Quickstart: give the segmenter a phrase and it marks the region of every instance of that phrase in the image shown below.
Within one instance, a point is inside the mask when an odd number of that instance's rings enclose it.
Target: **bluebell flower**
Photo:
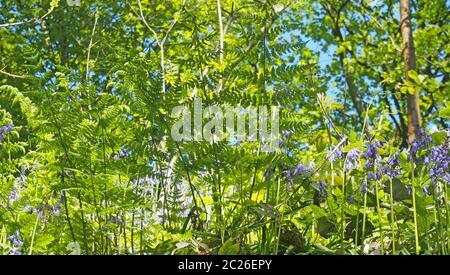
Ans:
[[[311,174],[313,169],[313,164],[305,164],[300,162],[294,170],[293,172],[293,176],[305,176],[305,177]]]
[[[293,175],[292,177],[291,172],[292,171],[288,170],[286,172],[286,177],[288,180],[290,184],[291,185],[286,186],[286,189],[289,190],[293,189],[294,188]]]
[[[16,184],[15,186],[14,184],[14,188],[11,192],[8,198],[9,198],[9,200],[8,205],[11,206],[18,198],[19,200],[19,191]]]
[[[380,171],[379,169],[375,171],[368,171],[367,174],[367,179],[371,181],[374,181],[381,180],[382,176]]]
[[[6,132],[12,132],[14,128],[14,124],[13,123],[9,123],[4,127],[6,128]]]
[[[351,162],[356,162],[356,161],[359,156],[361,152],[358,148],[353,148],[355,149],[351,149],[348,153],[347,156],[347,160]]]
[[[387,162],[387,163],[391,168],[395,168],[400,166],[400,161],[399,163],[398,157],[399,153],[397,152],[395,152],[393,156],[389,157],[386,162]]]
[[[282,137],[285,139],[289,138],[293,133],[293,131],[289,130],[282,130]]]
[[[375,156],[376,158],[378,152],[378,148],[382,147],[382,143],[377,141],[373,141],[375,142],[370,143],[367,148],[366,150],[362,155],[363,158],[368,159],[375,159]]]
[[[357,160],[361,152],[358,148],[353,148],[355,149],[352,149],[347,153],[346,160],[344,167],[345,172],[346,171],[349,171],[355,168],[356,168],[356,166]]]
[[[436,178],[440,179],[448,184],[450,181],[449,165],[450,161],[450,155],[449,151],[448,144],[444,144],[446,145],[441,145],[435,146],[430,149],[430,157],[431,161],[430,166],[430,175],[432,178]]]
[[[419,130],[417,135],[413,142],[410,143],[410,146],[408,154],[408,160],[413,159],[413,161],[418,162],[417,153],[424,149],[428,148],[431,143],[432,143],[432,139],[426,132],[424,128],[419,129]]]
[[[61,211],[61,207],[58,203],[58,205],[54,206],[51,207],[51,212],[52,210],[53,215],[58,216],[60,215]]]
[[[337,148],[335,147],[331,149],[331,152],[329,157],[331,161],[337,161],[335,160],[340,159],[344,157],[344,156],[343,152],[341,148]]]
[[[319,182],[319,190],[320,194],[324,196],[326,198],[328,198],[328,194],[327,189],[328,191],[328,186],[326,182],[325,181],[321,179]]]
[[[347,200],[347,201],[349,204],[353,204],[354,202],[354,197],[350,195]]]
[[[386,165],[381,165],[381,168],[382,174],[387,176],[391,178],[395,178],[399,176],[401,171],[398,169],[396,169],[400,167],[400,163],[398,159],[398,152],[395,152],[394,155],[393,155],[386,160]]]
[[[33,210],[32,210],[31,206],[27,205],[25,205],[22,210],[26,213],[31,214]]]
[[[7,134],[13,131],[14,125],[13,123],[9,123],[4,126],[1,126],[0,129],[0,141],[1,141],[5,138],[6,134]]]
[[[117,154],[114,157],[115,160],[117,160],[125,158],[129,156],[130,155],[126,148],[123,145],[119,150]]]
[[[23,242],[22,242],[20,237],[20,233],[18,230],[8,237],[8,241],[9,239],[13,245],[9,253],[11,255],[19,255],[21,254],[20,249],[19,247],[22,246]]]
[[[367,191],[367,182],[368,181],[364,180],[361,187],[361,194],[365,194]]]

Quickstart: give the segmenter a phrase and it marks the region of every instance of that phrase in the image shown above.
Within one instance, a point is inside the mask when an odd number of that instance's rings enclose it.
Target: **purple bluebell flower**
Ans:
[[[53,207],[52,206],[52,211],[55,216],[59,216],[61,212],[61,207],[59,204],[57,205]]]
[[[375,142],[370,143],[367,148],[365,152],[362,155],[363,158],[368,159],[375,159],[377,155],[378,151],[378,148],[382,147],[382,143],[377,141],[373,141]]]
[[[291,185],[286,186],[286,188],[288,191],[294,188],[293,175],[292,177],[291,172],[292,171],[288,170],[286,172],[286,177],[288,180],[290,184]]]
[[[361,194],[365,194],[367,191],[367,182],[368,181],[364,180],[361,187]]]
[[[117,160],[125,158],[129,156],[130,154],[124,146],[122,146],[119,150],[118,152],[114,157],[115,160]]]
[[[328,198],[328,194],[327,189],[328,191],[328,186],[326,182],[325,181],[321,179],[319,183],[319,190],[320,194],[324,196],[326,198]]]
[[[416,162],[418,162],[417,153],[424,149],[428,148],[429,146],[432,142],[432,138],[426,132],[424,128],[420,128],[416,137],[413,142],[410,143],[410,146],[408,156],[408,160],[412,159]]]
[[[14,124],[13,123],[9,123],[4,127],[6,128],[6,132],[12,132],[14,128]]]
[[[17,187],[17,184],[15,184],[13,189],[10,193],[9,197],[7,198],[9,198],[8,205],[11,206],[15,201],[19,199],[19,195],[20,195],[19,191]]]
[[[18,247],[14,246],[10,249],[9,255],[21,255],[20,249]]]
[[[367,179],[371,181],[374,181],[381,180],[382,176],[380,171],[379,169],[375,171],[368,171],[367,174]]]
[[[429,195],[429,193],[427,187],[423,186],[422,189],[423,195],[426,195],[424,196]]]
[[[354,197],[351,195],[350,195],[347,200],[347,201],[349,204],[353,204],[354,202]]]
[[[1,126],[0,129],[0,141],[1,141],[5,138],[6,134],[7,134],[13,131],[14,125],[13,123],[9,123],[4,126]]]
[[[397,152],[395,152],[394,155],[393,155],[387,159],[386,163],[391,167],[393,168],[401,166],[400,165],[400,161],[399,163],[398,157],[399,153]]]
[[[331,153],[329,157],[331,161],[337,161],[335,160],[340,159],[344,157],[344,155],[341,148],[340,147],[338,148],[335,147],[331,149]]]
[[[27,205],[25,205],[22,210],[26,213],[31,214],[33,210],[32,210],[31,206]]]
[[[18,230],[16,231],[11,235],[7,238],[14,244],[12,245],[19,246],[23,244],[23,243],[20,239],[20,233]]]
[[[357,160],[361,152],[358,148],[353,148],[355,149],[352,149],[347,153],[346,160],[344,167],[345,172],[346,171],[349,171],[357,167]]]
[[[358,148],[353,148],[355,149],[351,149],[348,153],[347,156],[347,160],[354,163],[355,161],[356,163],[356,161],[359,156],[361,152]]]
[[[289,130],[282,130],[282,137],[285,139],[289,138],[293,133],[293,131]]]
[[[305,164],[300,162],[294,170],[293,172],[293,176],[308,176],[311,172],[312,174],[312,166],[314,165],[309,164]]]
[[[430,157],[431,161],[430,166],[430,175],[432,178],[436,178],[440,179],[448,184],[450,183],[449,162],[450,164],[450,152],[448,144],[441,145],[435,146],[430,149]]]
[[[398,169],[396,169],[400,167],[400,163],[398,159],[398,152],[395,152],[394,155],[393,155],[386,160],[386,165],[381,165],[381,169],[384,176],[385,175],[391,178],[395,178],[399,176],[401,171]]]
[[[13,245],[9,253],[11,255],[19,255],[21,254],[20,249],[20,245],[21,247],[23,243],[20,236],[20,232],[18,230],[8,237],[8,241],[9,239]]]

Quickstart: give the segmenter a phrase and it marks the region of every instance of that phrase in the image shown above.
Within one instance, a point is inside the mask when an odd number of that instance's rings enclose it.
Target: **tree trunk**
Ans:
[[[410,9],[409,0],[400,0],[400,11],[401,19],[400,24],[403,43],[402,49],[405,66],[405,70],[406,80],[409,80],[409,72],[412,70],[416,70],[416,60],[411,25]],[[418,91],[415,91],[414,94],[407,93],[407,103],[408,125],[408,139],[411,143],[415,138],[421,126],[421,117],[419,103],[419,95]]]

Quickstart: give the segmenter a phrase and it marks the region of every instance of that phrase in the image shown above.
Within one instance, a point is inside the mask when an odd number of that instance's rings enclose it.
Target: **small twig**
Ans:
[[[86,77],[85,82],[86,80],[86,87],[89,83],[89,69],[90,71],[89,65],[90,59],[91,49],[93,46],[93,39],[98,20],[98,14],[95,15],[95,20],[91,35],[89,44],[88,49],[87,59],[86,64]]]
[[[5,75],[13,78],[17,78],[22,79],[31,78],[31,76],[28,76],[18,75],[6,72],[2,70],[0,70],[0,74],[4,74]]]
[[[54,8],[53,5],[48,11],[47,13],[40,17],[31,19],[26,21],[20,22],[10,23],[0,24],[0,28],[5,27],[17,26],[22,25],[26,25],[30,24],[34,22],[40,22],[44,19],[52,12],[53,12]]]

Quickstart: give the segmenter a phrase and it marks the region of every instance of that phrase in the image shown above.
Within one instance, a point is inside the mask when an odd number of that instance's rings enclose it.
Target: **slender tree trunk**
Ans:
[[[401,20],[400,24],[403,43],[402,49],[405,68],[406,80],[410,79],[409,78],[409,72],[412,70],[416,70],[416,63],[415,50],[413,40],[411,25],[410,9],[409,0],[400,0],[400,10]],[[408,125],[408,139],[411,143],[415,138],[421,126],[421,117],[419,103],[419,95],[418,91],[415,91],[414,94],[407,93],[407,103]]]

